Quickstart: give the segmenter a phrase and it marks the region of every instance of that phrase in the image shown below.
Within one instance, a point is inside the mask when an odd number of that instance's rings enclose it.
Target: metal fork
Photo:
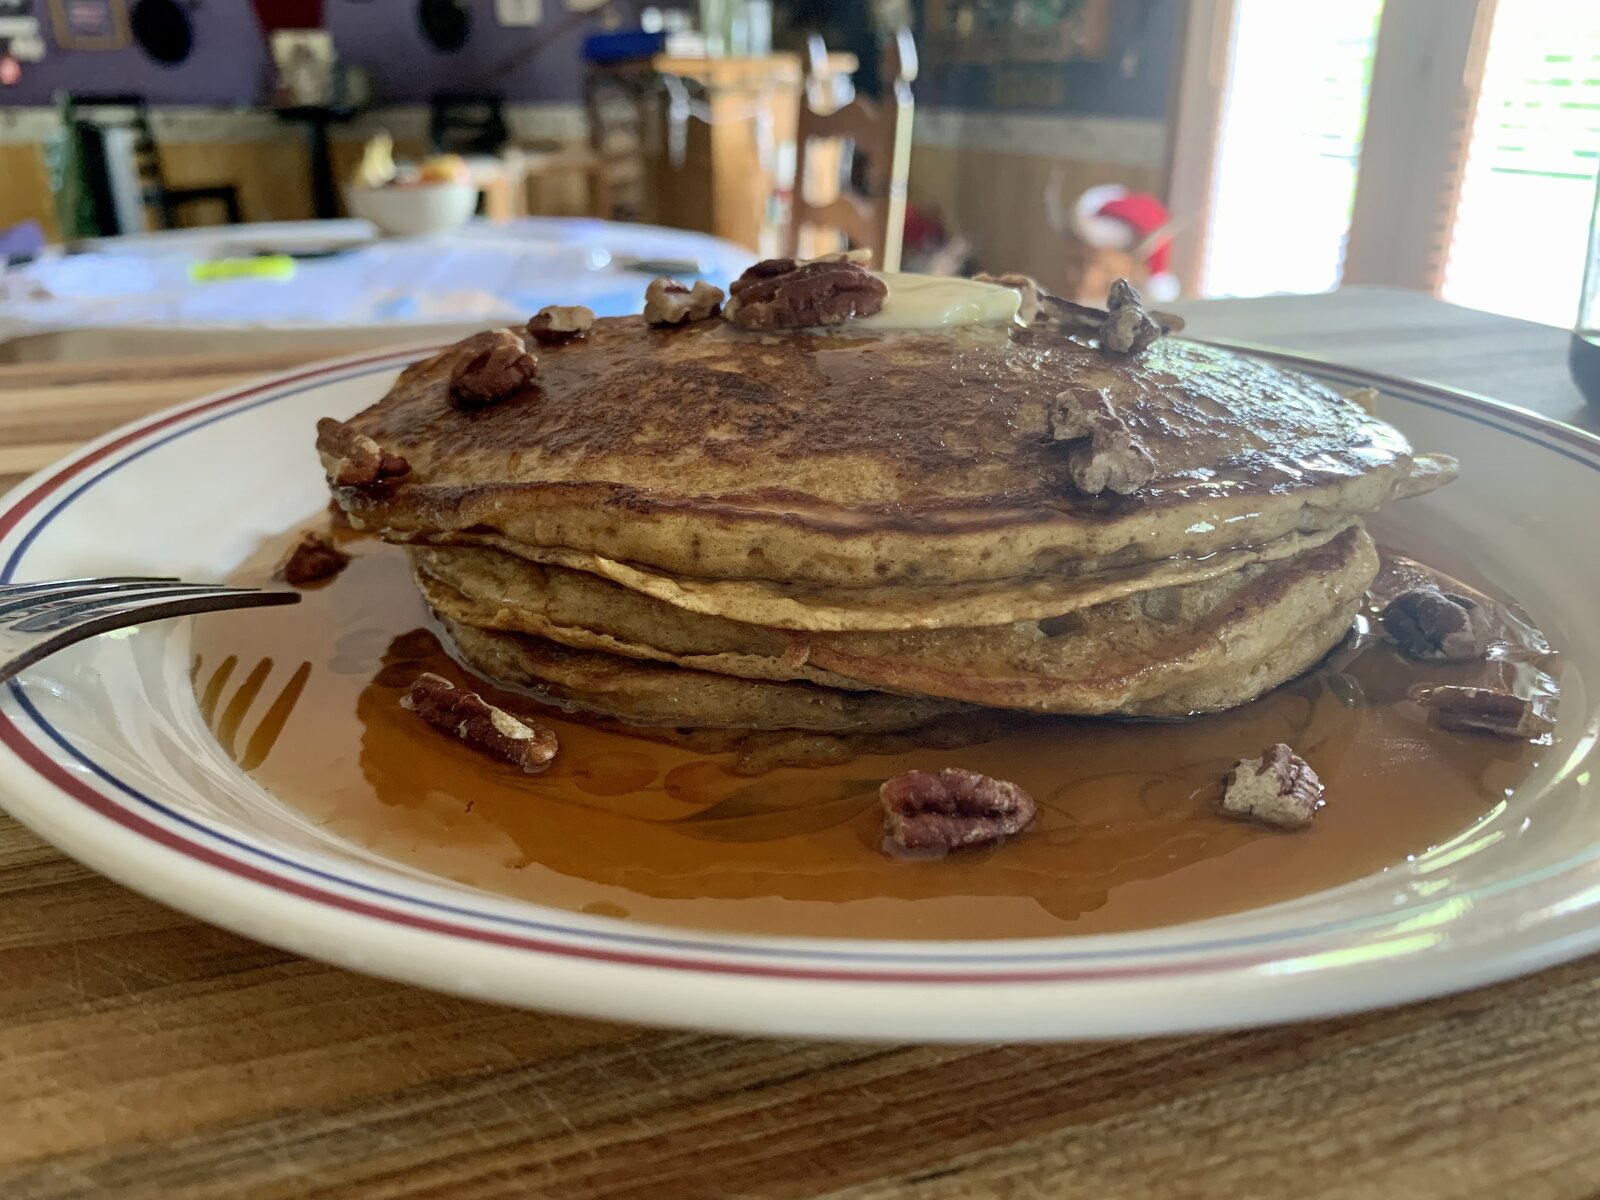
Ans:
[[[155,620],[206,612],[298,603],[299,593],[187,583],[172,578],[112,577],[0,585],[0,681],[65,647],[102,633]]]

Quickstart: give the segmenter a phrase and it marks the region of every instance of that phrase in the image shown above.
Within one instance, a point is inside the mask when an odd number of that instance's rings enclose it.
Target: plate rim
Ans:
[[[1210,957],[1200,961],[1143,965],[1129,964],[1110,970],[971,971],[972,955],[960,957],[970,970],[963,972],[830,970],[825,968],[769,967],[719,961],[701,962],[559,945],[529,945],[527,939],[509,941],[521,953],[555,953],[651,971],[666,967],[689,973],[710,971],[719,975],[872,988],[882,985],[932,987],[1030,984],[1075,987],[1183,974],[1194,980],[1201,977],[1217,978],[1266,966],[1280,958],[1284,942],[1295,935],[1291,930],[1267,936],[1265,943],[1279,952],[1233,959]],[[388,347],[327,360],[243,384],[167,408],[115,429],[26,479],[0,499],[0,539],[4,539],[38,506],[57,494],[86,469],[189,419],[220,409],[215,419],[252,406],[240,402],[298,384],[325,386],[339,382],[339,375],[360,367],[359,375],[396,367],[438,348],[438,342]],[[1394,376],[1312,357],[1234,343],[1230,347],[1282,364],[1358,383],[1370,383],[1415,401],[1417,392],[1431,393],[1435,406],[1525,438],[1537,432],[1536,443],[1600,471],[1600,437],[1520,408],[1459,389]],[[111,822],[126,826],[127,811],[62,768],[25,736],[7,712],[0,712],[0,743],[48,787],[69,794]],[[84,845],[49,820],[39,822],[54,829],[54,836],[20,814],[17,818],[63,849],[135,890],[150,894],[172,890],[150,886],[150,880],[107,864],[97,849]],[[420,977],[364,962],[350,962],[334,948],[306,949],[302,943],[253,928],[239,930],[260,939],[374,973],[393,974],[438,988],[481,995],[478,990],[440,979],[436,971],[423,971]],[[239,876],[256,886],[287,890],[305,900],[297,881],[263,871],[255,879],[239,869],[247,865],[191,842],[184,855],[232,878],[220,885],[227,890]],[[1464,971],[1459,987],[1481,982],[1572,956],[1585,947],[1560,949],[1542,942],[1509,960],[1501,960],[1502,971]],[[323,893],[315,903],[331,904],[374,921],[393,922],[455,937],[481,938],[481,931],[444,927],[432,928],[409,915],[373,906],[369,914],[337,894]],[[207,900],[162,895],[165,899],[205,920],[238,928],[237,924],[218,918]],[[614,1014],[632,1019],[706,1027],[700,1020],[671,1021],[647,1006],[627,1006]],[[744,940],[765,944],[793,942],[785,951],[797,949],[799,943],[831,942],[834,950],[873,944],[851,939],[790,939],[762,937]],[[629,923],[636,928],[716,938],[718,950],[734,946],[738,936]],[[1297,1005],[1278,1020],[1371,1005],[1370,999],[1350,1005]],[[746,1026],[724,1014],[713,1026],[751,1032],[775,1032],[775,1022],[758,1020]],[[8,575],[43,525],[37,525],[12,547],[0,576]],[[1168,1021],[1141,1031],[1215,1027],[1237,1022],[1212,1018],[1186,1026]],[[558,1000],[494,993],[495,998],[550,1007],[569,1008]],[[1414,995],[1435,994],[1444,989],[1437,978],[1418,985]],[[851,1032],[853,1026],[840,1029],[785,1028],[783,1032]],[[1390,1003],[1410,997],[1391,987],[1379,1003]],[[166,832],[153,824],[145,835],[165,845]],[[923,943],[924,947],[967,947],[996,943]],[[24,710],[34,716],[20,687],[14,680],[10,694],[24,699]],[[592,998],[568,1010],[594,1013]],[[1600,928],[1587,930],[1589,947],[1600,942]],[[1071,941],[1075,939],[1018,939],[1007,943]],[[125,461],[154,448],[152,444],[116,461]],[[592,936],[589,930],[568,931],[579,937]],[[1275,1019],[1238,1013],[1245,1020]],[[1065,1036],[1058,1029],[1042,1036]],[[1523,430],[1507,429],[1508,424],[1524,426]],[[76,492],[66,492],[63,504]],[[256,403],[270,403],[270,395]]]

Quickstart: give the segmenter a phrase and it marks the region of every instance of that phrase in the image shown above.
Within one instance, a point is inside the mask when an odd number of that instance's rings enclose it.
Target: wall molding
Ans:
[[[1091,161],[1134,167],[1163,168],[1167,158],[1167,125],[1165,120],[1066,114],[1004,113],[919,106],[915,113],[913,144],[944,148]]]
[[[150,109],[152,128],[158,143],[261,142],[300,136],[301,126],[279,120],[270,110],[251,108],[181,106],[155,106]],[[587,126],[583,107],[576,103],[528,102],[506,104],[505,113],[515,139],[547,138],[567,140],[585,138]],[[397,139],[425,139],[429,115],[427,105],[399,105],[375,108],[347,124],[334,126],[330,135],[336,140],[362,140],[385,128]],[[49,107],[0,108],[0,144],[39,143],[59,133],[61,123],[55,110]]]

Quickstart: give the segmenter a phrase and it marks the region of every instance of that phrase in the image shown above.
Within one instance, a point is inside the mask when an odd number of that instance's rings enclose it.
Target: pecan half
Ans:
[[[593,311],[583,306],[545,306],[528,321],[526,328],[529,335],[542,344],[559,344],[584,336],[592,327],[596,318]]]
[[[1279,743],[1269,747],[1259,758],[1239,760],[1227,777],[1221,807],[1225,814],[1262,823],[1280,829],[1298,829],[1308,826],[1317,810],[1323,806],[1324,787],[1313,769],[1287,745]]]
[[[555,756],[559,745],[555,733],[546,727],[520,719],[486,702],[476,693],[458,688],[439,675],[424,672],[419,674],[400,701],[401,706],[444,732],[451,733],[473,748],[530,772],[539,770]]]
[[[333,483],[341,486],[368,487],[409,474],[410,465],[404,457],[386,452],[371,438],[359,433],[344,423],[332,418],[321,418],[317,424],[317,450],[330,461],[329,474]]]
[[[1149,453],[1116,412],[1103,391],[1085,392],[1064,391],[1058,394],[1049,412],[1050,437],[1054,440],[1070,443],[1067,452],[1068,475],[1075,487],[1086,494],[1096,495],[1108,490],[1121,494],[1132,493],[1149,481],[1155,473],[1155,464]]]
[[[858,246],[851,250],[831,250],[824,254],[820,254],[813,258],[805,259],[808,263],[831,262],[841,262],[854,263],[859,267],[870,267],[872,263],[872,249],[867,246]]]
[[[1032,324],[1041,312],[1041,297],[1043,293],[1037,281],[1031,277],[1016,273],[997,274],[980,273],[972,277],[977,281],[994,284],[1016,290],[1020,296],[1018,320],[1025,324]]]
[[[1407,657],[1428,661],[1460,662],[1483,658],[1492,640],[1489,615],[1472,598],[1430,587],[1418,587],[1403,592],[1393,598],[1381,611],[1380,620],[1385,630]]]
[[[702,281],[697,281],[692,289],[672,279],[663,277],[653,280],[646,288],[644,318],[649,325],[675,325],[712,318],[720,313],[724,294],[721,289]]]
[[[887,284],[852,261],[808,262],[774,274],[775,264],[789,263],[793,260],[769,260],[751,267],[733,287],[733,294],[723,314],[727,320],[746,329],[786,329],[836,325],[881,311],[888,294]]]
[[[351,556],[338,548],[328,536],[314,531],[307,531],[277,574],[280,579],[295,587],[302,587],[330,579],[340,573],[351,560]]]
[[[730,284],[729,295],[736,296],[748,288],[761,281],[790,273],[802,264],[792,257],[785,257],[758,261],[743,272],[740,277]]]
[[[1035,800],[1017,784],[957,768],[946,768],[934,773],[910,770],[885,781],[880,788],[880,802],[884,811],[883,842],[885,851],[947,851],[993,843],[1025,829],[1036,816]]]
[[[475,410],[507,400],[527,387],[538,374],[537,358],[528,352],[522,338],[509,330],[500,329],[482,332],[465,340],[456,347],[456,360],[450,377],[449,398],[451,405],[459,410]]]
[[[1429,708],[1433,723],[1442,729],[1491,735],[1513,740],[1543,741],[1550,733],[1555,722],[1535,702],[1501,689],[1442,685],[1423,689],[1417,697]]]

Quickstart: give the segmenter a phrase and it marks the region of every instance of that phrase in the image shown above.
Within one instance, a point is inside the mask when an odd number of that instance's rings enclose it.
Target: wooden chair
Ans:
[[[83,153],[85,178],[97,223],[104,234],[131,233],[117,215],[105,146],[106,130],[123,127],[132,131],[132,151],[141,201],[154,209],[161,229],[178,228],[182,212],[197,203],[221,204],[227,224],[240,224],[244,219],[237,188],[233,183],[174,188],[167,184],[143,97],[132,95],[77,95],[70,98],[64,112]]]
[[[794,257],[799,251],[802,231],[807,225],[836,229],[853,247],[871,249],[875,266],[884,271],[898,270],[901,256],[912,129],[913,105],[911,83],[918,73],[915,45],[910,30],[901,28],[886,45],[882,61],[883,96],[876,101],[857,97],[842,106],[831,106],[811,81],[826,72],[826,49],[821,36],[813,35],[808,42],[805,86],[802,92],[797,131],[795,180],[785,253]],[[866,160],[861,168],[840,173],[865,182],[864,188],[853,186],[849,178],[841,178],[837,197],[813,204],[808,187],[821,146],[831,141],[849,143],[846,165],[853,156]]]

